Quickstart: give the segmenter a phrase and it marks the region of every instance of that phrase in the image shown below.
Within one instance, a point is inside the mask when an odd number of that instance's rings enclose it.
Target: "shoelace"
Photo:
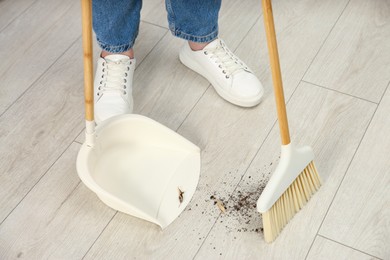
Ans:
[[[221,42],[222,43],[212,49],[208,49],[204,51],[206,55],[209,53],[213,54],[209,57],[213,59],[214,59],[217,64],[219,63],[219,68],[223,69],[222,70],[222,73],[226,74],[225,78],[228,78],[235,73],[239,72],[237,71],[247,70],[248,68],[245,64],[241,62],[237,56],[236,56]]]
[[[130,69],[126,61],[115,61],[117,62],[109,61],[105,61],[106,65],[103,69],[103,73],[98,90],[98,95],[102,95],[106,92],[118,92],[121,94],[126,94],[126,80],[127,74]]]

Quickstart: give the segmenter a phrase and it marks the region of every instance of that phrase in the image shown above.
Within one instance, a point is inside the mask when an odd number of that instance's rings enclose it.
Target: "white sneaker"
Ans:
[[[95,115],[95,120],[97,124],[113,116],[122,114],[131,113],[133,109],[132,86],[133,75],[135,68],[135,59],[130,59],[128,56],[116,54],[114,55],[109,55],[104,58],[99,58],[96,71],[94,83]]]
[[[206,78],[213,86],[219,95],[226,100],[236,105],[244,107],[251,107],[260,103],[264,91],[261,83],[249,68],[236,56],[232,53],[221,39],[216,39],[210,43],[202,50],[198,51],[194,51],[190,48],[189,44],[185,44],[179,55],[180,60],[183,64]]]

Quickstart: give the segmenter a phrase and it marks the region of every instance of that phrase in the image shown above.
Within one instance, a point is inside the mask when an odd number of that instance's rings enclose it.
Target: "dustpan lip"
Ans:
[[[139,114],[121,114],[123,115],[118,115],[108,119],[96,126],[96,137],[99,138],[99,135],[103,133],[105,128],[106,129],[113,125],[123,123],[128,120],[132,120],[135,119],[139,120],[144,121],[159,128],[161,131],[165,131],[167,133],[171,135],[175,135],[178,138],[184,143],[188,146],[187,148],[191,147],[192,150],[196,152],[200,152],[201,151],[200,147],[172,129],[153,119],[143,115]]]

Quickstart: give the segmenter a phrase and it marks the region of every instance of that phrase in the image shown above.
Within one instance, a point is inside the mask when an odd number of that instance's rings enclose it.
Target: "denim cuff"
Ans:
[[[170,27],[171,34],[179,38],[184,39],[189,41],[201,43],[210,42],[214,40],[218,37],[218,29],[206,35],[202,36],[197,36],[189,34],[186,33],[177,29]]]
[[[99,45],[102,49],[103,50],[112,53],[121,53],[130,50],[133,46],[134,45],[134,41],[133,39],[130,43],[119,45],[111,45],[103,42],[98,39],[97,40],[97,41]]]

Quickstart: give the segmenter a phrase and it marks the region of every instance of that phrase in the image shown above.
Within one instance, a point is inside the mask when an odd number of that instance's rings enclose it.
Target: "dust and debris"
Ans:
[[[222,213],[226,213],[226,210],[224,205],[220,200],[216,200],[216,203],[218,207]]]
[[[225,223],[225,227],[228,231],[245,232],[255,232],[259,233],[261,229],[258,225],[261,225],[261,221],[259,219],[259,214],[256,209],[257,201],[261,193],[265,186],[265,184],[256,187],[253,191],[248,191],[238,190],[231,196],[229,200],[223,197],[219,199],[216,194],[211,196],[213,204],[218,206],[219,210],[228,218],[223,218],[218,222]],[[231,224],[233,220],[234,224]]]
[[[265,187],[268,181],[275,164],[275,162],[271,162],[259,168],[253,173],[244,177],[236,189],[232,196],[221,196],[220,194],[214,193],[205,201],[213,203],[213,205],[218,207],[223,214],[219,222],[224,224],[225,228],[228,232],[249,232],[262,233],[263,231],[262,223],[260,214],[256,211],[257,201]],[[224,207],[221,209],[220,201]]]
[[[229,233],[240,233],[244,232],[263,233],[263,229],[262,225],[261,216],[257,211],[257,201],[264,189],[274,168],[277,164],[278,158],[276,162],[266,163],[263,166],[253,170],[248,175],[241,177],[236,171],[228,172],[234,176],[229,176],[230,181],[223,181],[219,182],[224,186],[229,185],[227,188],[218,192],[210,192],[203,202],[206,204],[212,203],[213,208],[221,212],[218,222]],[[197,209],[199,203],[197,203],[187,210],[193,209],[199,212],[202,216],[207,217],[209,222],[215,222],[215,210],[204,210],[208,207],[204,207],[202,202],[200,205],[203,210]],[[240,181],[237,187],[237,181],[231,179],[235,177],[240,178]],[[206,190],[212,191],[210,186],[210,189],[206,188]],[[234,190],[233,194],[230,195],[232,190]],[[233,239],[238,239],[235,235]]]

